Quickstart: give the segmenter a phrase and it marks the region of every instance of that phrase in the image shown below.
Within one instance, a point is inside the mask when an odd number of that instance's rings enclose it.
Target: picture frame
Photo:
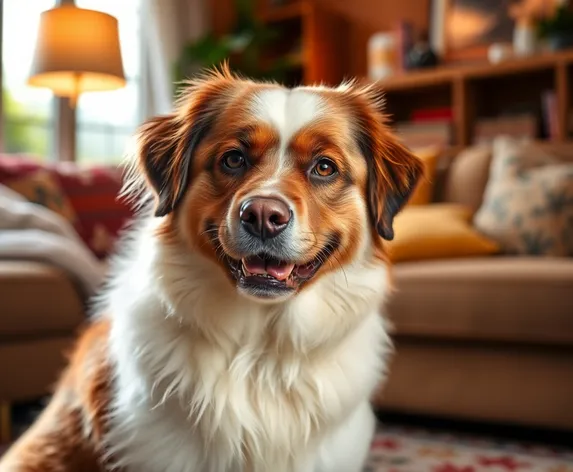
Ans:
[[[485,60],[490,46],[495,43],[512,44],[516,17],[520,15],[527,15],[531,17],[542,16],[548,14],[564,1],[562,0],[432,0],[430,15],[430,39],[432,47],[445,63],[475,61]]]

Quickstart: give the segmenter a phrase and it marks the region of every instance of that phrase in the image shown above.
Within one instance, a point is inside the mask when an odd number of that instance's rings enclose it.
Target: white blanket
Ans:
[[[0,259],[20,259],[41,261],[59,267],[68,273],[80,286],[85,296],[92,296],[102,284],[105,275],[106,265],[98,260],[85,245],[72,226],[62,217],[46,208],[28,201],[5,186],[0,185]]]

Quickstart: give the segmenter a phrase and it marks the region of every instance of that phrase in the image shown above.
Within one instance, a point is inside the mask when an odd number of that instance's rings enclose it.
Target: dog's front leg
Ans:
[[[69,404],[63,392],[58,392],[36,423],[14,444],[0,461],[0,472],[98,472],[103,471],[96,451],[85,430],[85,422],[79,409],[75,406]]]
[[[103,450],[102,438],[104,433],[107,407],[109,399],[109,372],[105,347],[108,326],[104,321],[91,325],[81,338],[71,360],[70,365],[63,375],[49,404],[29,430],[16,442],[0,460],[0,472],[102,472]]]
[[[340,425],[336,431],[324,440],[313,472],[361,472],[367,459],[375,429],[376,420],[369,403],[364,401],[352,414],[347,420]]]

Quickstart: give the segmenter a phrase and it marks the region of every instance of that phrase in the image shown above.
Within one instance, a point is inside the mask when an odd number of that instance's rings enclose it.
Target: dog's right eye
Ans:
[[[222,162],[224,168],[229,171],[234,172],[239,170],[246,166],[246,162],[245,158],[241,152],[236,150],[232,150],[234,151],[230,151],[223,155]]]

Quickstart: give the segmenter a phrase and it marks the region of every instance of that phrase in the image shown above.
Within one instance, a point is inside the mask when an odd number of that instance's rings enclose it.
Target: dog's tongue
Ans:
[[[247,271],[252,274],[261,275],[269,275],[279,280],[286,280],[294,269],[294,264],[274,259],[264,259],[258,256],[252,256],[243,260],[243,263]]]

